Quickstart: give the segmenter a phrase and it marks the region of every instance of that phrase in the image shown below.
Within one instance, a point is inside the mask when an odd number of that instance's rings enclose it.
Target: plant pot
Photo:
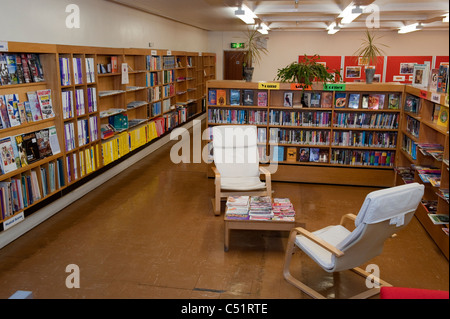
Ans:
[[[365,68],[366,83],[368,84],[372,84],[375,73],[375,69],[373,68],[367,68],[366,70]]]
[[[252,80],[253,73],[254,69],[253,67],[244,67],[244,78],[246,82],[251,82]]]

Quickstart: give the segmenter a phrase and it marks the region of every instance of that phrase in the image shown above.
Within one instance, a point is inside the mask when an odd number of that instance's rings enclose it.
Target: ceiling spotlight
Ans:
[[[363,12],[363,10],[361,6],[359,5],[355,5],[357,6],[353,7],[351,12],[353,13],[351,14],[362,14]]]
[[[352,1],[341,13],[338,17],[342,18],[341,23],[344,24],[348,24],[350,23],[358,17],[363,11],[360,5],[356,6],[355,6]]]
[[[235,15],[247,24],[254,24],[257,17],[246,5],[242,5],[236,10],[235,11]]]
[[[421,30],[423,29],[422,23],[415,23],[413,24],[409,24],[411,25],[404,26],[399,29],[398,33],[402,34],[411,32]]]

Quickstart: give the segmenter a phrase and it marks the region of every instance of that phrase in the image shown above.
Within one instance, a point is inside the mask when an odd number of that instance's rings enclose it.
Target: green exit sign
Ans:
[[[244,48],[245,46],[245,44],[243,43],[231,43],[231,48]]]

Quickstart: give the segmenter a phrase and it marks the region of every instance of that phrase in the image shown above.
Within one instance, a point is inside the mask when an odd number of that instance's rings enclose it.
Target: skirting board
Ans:
[[[106,171],[102,174],[83,185],[79,187],[29,216],[21,222],[0,234],[0,249],[4,247],[10,243],[60,211],[74,202],[131,166],[157,150],[164,145],[170,142],[170,133],[150,145],[146,148],[117,165]],[[189,129],[193,127],[193,119],[187,123],[181,126],[182,128]],[[203,114],[195,118],[195,120],[204,120],[207,114]]]

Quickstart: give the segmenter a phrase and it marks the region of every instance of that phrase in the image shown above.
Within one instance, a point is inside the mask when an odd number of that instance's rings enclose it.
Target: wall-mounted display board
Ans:
[[[424,64],[428,63],[432,66],[433,56],[388,56],[387,58],[386,77],[385,82],[396,82],[406,84],[411,84],[413,79],[414,64]]]
[[[411,84],[413,80],[413,76],[414,64],[424,64],[429,62],[430,68],[439,68],[440,64],[449,64],[449,56],[433,56],[390,56],[378,57],[374,82],[384,82],[386,83],[395,82],[403,84]],[[365,82],[365,63],[364,59],[351,56],[320,56],[319,62],[323,63],[332,70],[341,69],[341,73],[343,77],[344,82]],[[298,61],[301,62],[304,58],[304,54],[303,56],[299,56]],[[310,59],[313,56],[309,55]]]

